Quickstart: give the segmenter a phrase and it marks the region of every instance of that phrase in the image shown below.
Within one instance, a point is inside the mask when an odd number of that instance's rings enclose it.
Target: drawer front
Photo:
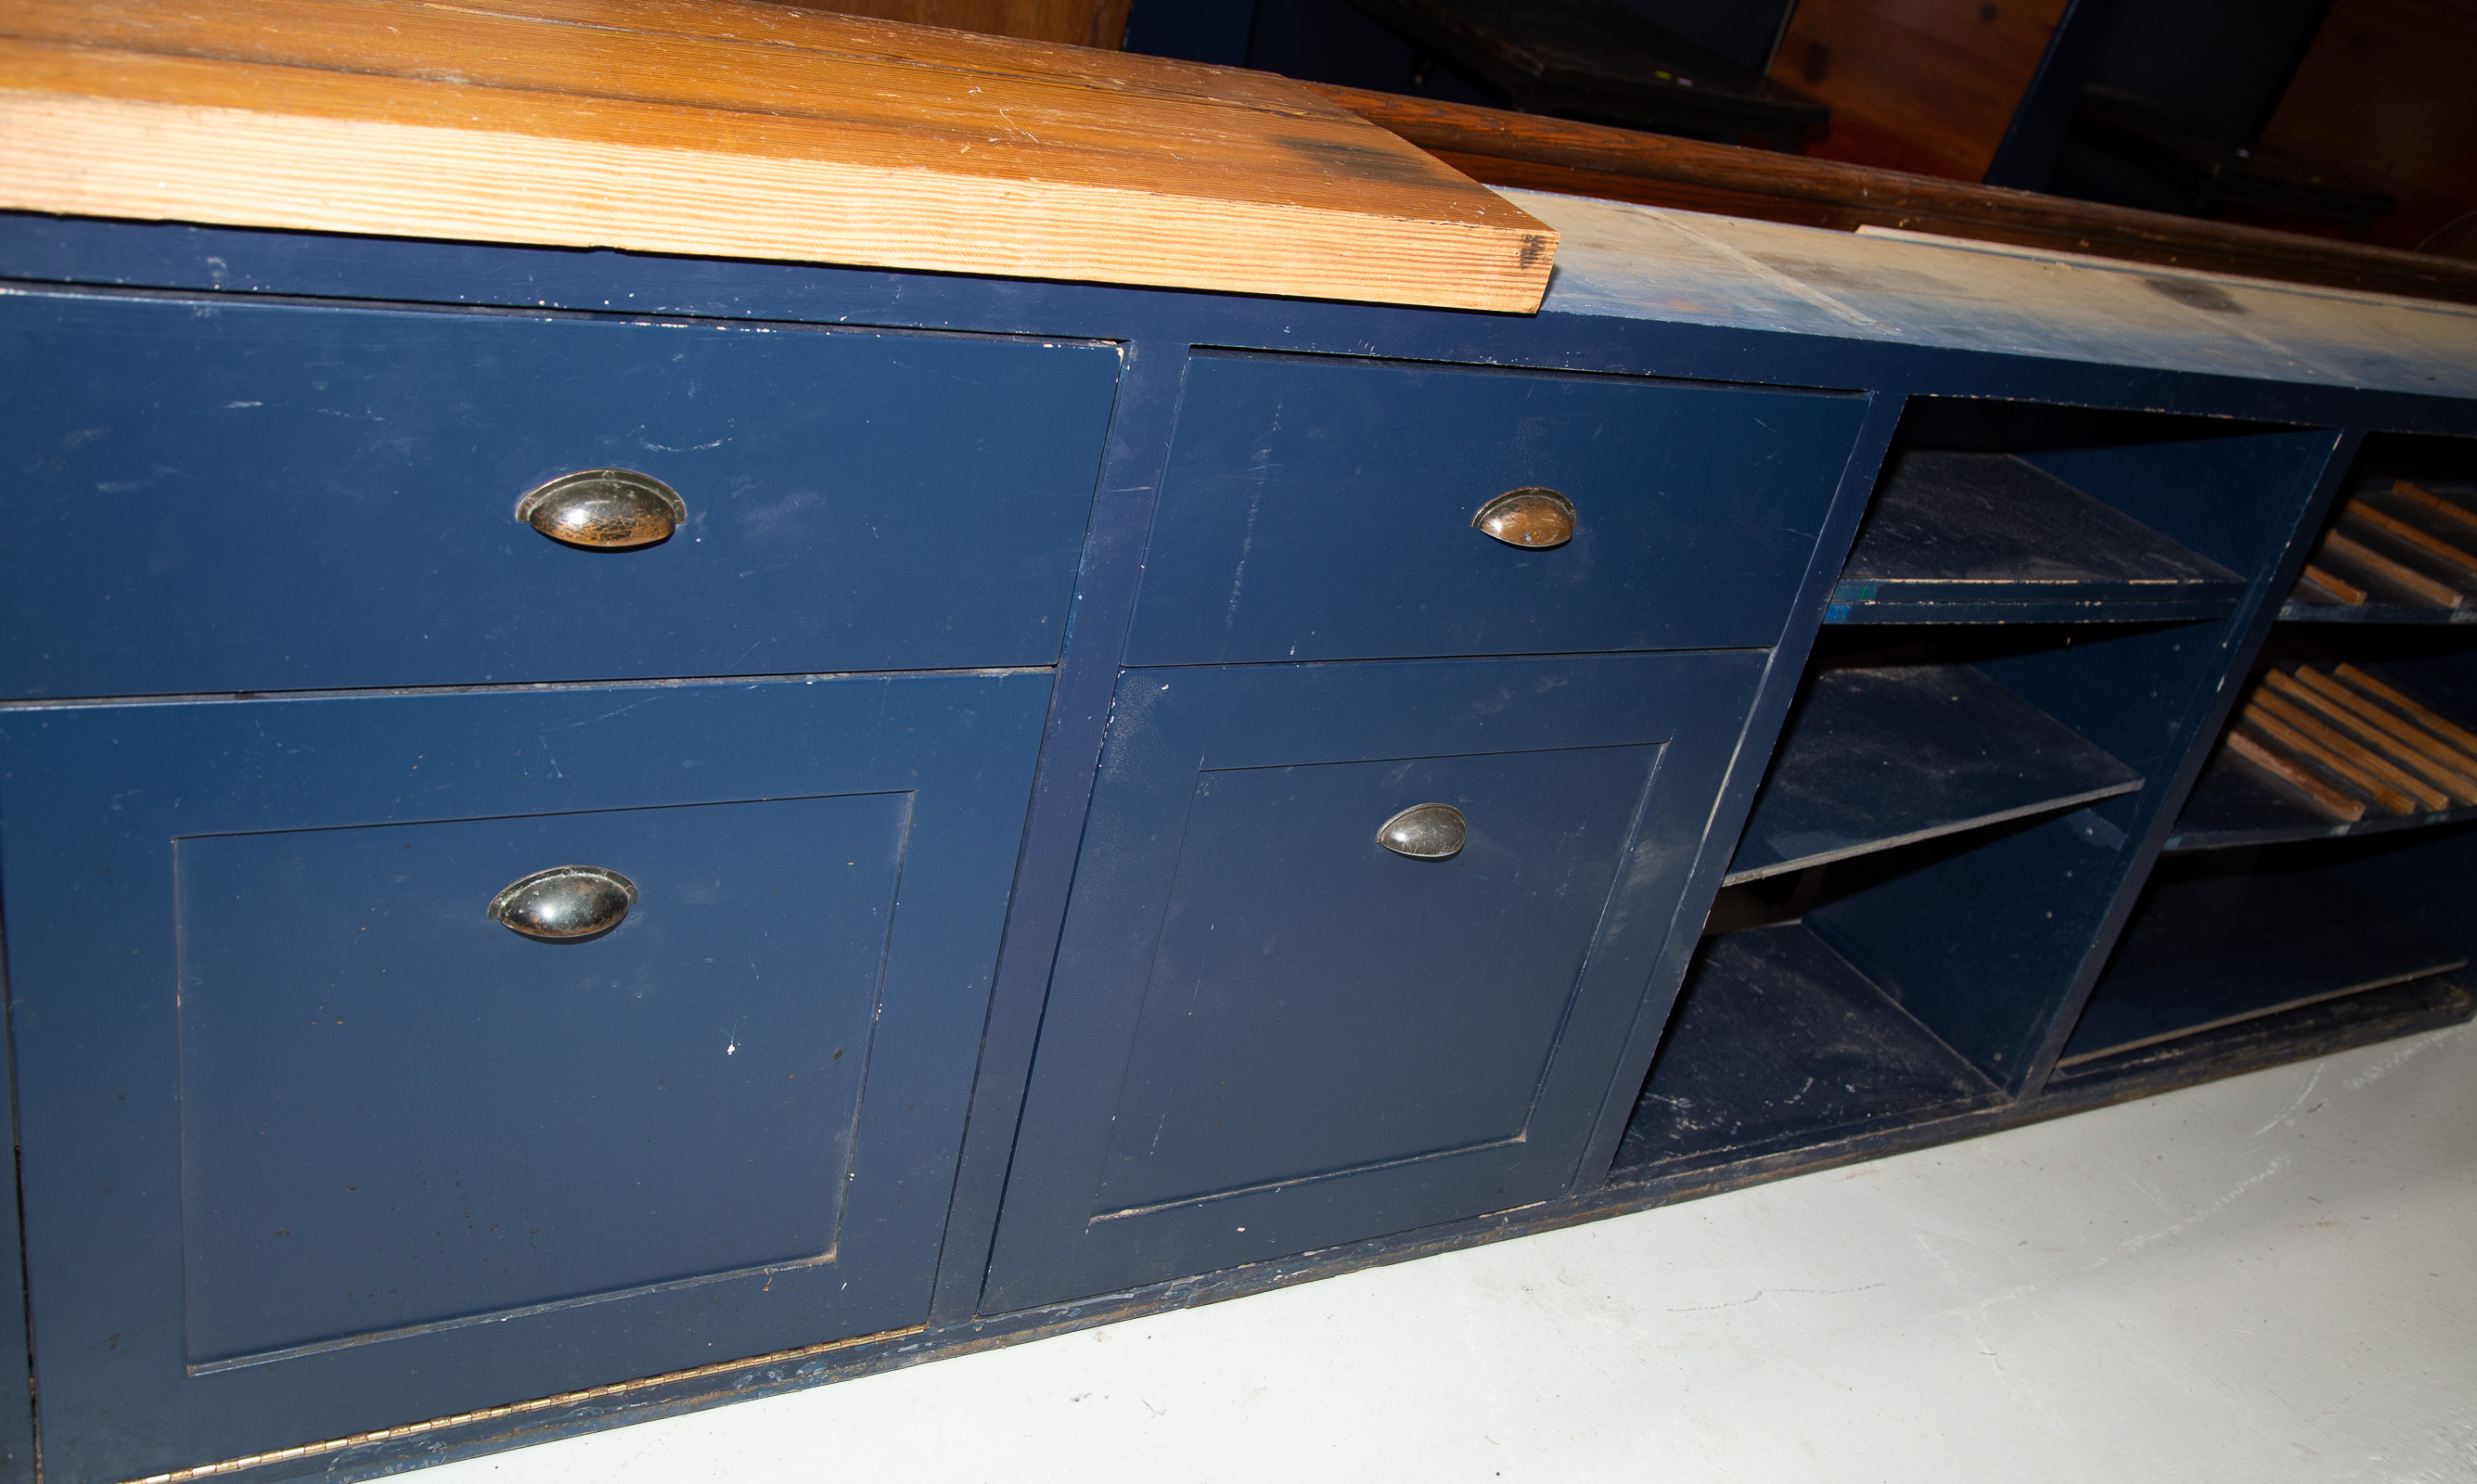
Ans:
[[[1049,664],[1058,653],[1119,365],[1113,347],[775,327],[21,292],[0,295],[0,440],[12,461],[0,511],[19,538],[0,546],[0,581],[13,642],[0,656],[0,694],[20,698]],[[584,550],[550,539],[514,515],[520,497],[562,475],[615,467],[672,488],[686,512],[669,539],[630,550]]]
[[[1205,355],[1190,364],[1126,659],[1136,665],[1766,646],[1779,636],[1864,411],[1863,398],[1595,377],[1429,368],[1360,361]],[[1511,545],[1473,527],[1482,506],[1510,490],[1551,488],[1572,505],[1571,539],[1540,550]]]
[[[1678,901],[1764,657],[1754,653],[1132,671],[1122,680],[1051,991],[984,1302],[990,1311],[1026,1307],[1270,1258],[1547,1199],[1567,1187]],[[1464,834],[1450,858],[1414,858],[1387,848],[1379,829],[1404,811],[1432,804],[1458,811]]]
[[[0,715],[8,968],[14,1004],[28,1246],[46,1468],[62,1478],[124,1479],[680,1369],[815,1346],[923,1323],[1049,683],[1043,673],[31,709]],[[524,936],[488,915],[505,887],[561,865],[613,872],[636,897],[613,928],[571,940]]]

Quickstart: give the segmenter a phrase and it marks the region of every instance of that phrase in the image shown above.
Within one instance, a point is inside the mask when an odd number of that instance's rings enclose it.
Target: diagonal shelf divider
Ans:
[[[1828,603],[1826,622],[1851,624],[2093,622],[2163,622],[2218,618],[2232,611],[2247,585],[2241,577],[2014,455],[1918,450],[1898,457]]]
[[[2080,806],[2141,788],[2142,776],[1971,666],[1959,664],[1915,664],[1825,669],[1813,676],[1777,751],[1775,761],[1725,879],[1736,884],[1992,824]]]

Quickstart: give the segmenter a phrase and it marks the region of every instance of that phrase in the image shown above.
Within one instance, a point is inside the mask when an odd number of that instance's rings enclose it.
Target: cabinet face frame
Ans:
[[[925,1323],[954,1165],[1051,675],[1041,671],[5,708],[0,711],[0,805],[25,1183],[37,1372],[50,1471],[63,1477],[128,1478],[738,1358],[831,1345]],[[436,829],[422,821],[612,821],[614,811],[842,796],[897,832],[899,858],[873,1011],[862,1014],[866,1068],[855,1124],[811,1130],[820,1144],[856,1139],[833,1245],[822,1257],[676,1275],[370,1333],[230,1364],[191,1344],[188,1203],[203,1199],[190,1166],[179,916],[176,841],[264,841],[267,831]],[[445,902],[418,932],[511,936],[483,913],[501,862],[462,911]],[[424,1157],[421,1130],[403,1128],[367,1152],[372,1169]],[[474,1075],[477,1099],[500,1087],[477,1048],[473,1064],[438,1066],[441,1098]],[[552,1089],[578,1103],[660,1095],[617,1079]],[[630,1057],[721,1058],[733,1052],[700,1036],[670,1051],[643,1044]],[[625,921],[601,943],[516,946],[557,955],[625,950]],[[710,1129],[718,1159],[729,1160],[731,1129]],[[471,1157],[496,1157],[484,1130]],[[793,828],[779,812],[755,829]]]

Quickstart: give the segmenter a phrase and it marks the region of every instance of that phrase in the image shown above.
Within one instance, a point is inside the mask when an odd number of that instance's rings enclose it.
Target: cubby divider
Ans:
[[[1967,664],[1898,664],[1826,668],[1812,676],[1776,751],[1776,760],[1725,880],[1736,884],[1995,823],[2074,807],[2140,788],[2139,775]]]

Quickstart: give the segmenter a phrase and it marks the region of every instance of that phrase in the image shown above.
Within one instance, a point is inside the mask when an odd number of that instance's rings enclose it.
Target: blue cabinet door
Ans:
[[[1002,1214],[984,1307],[1012,1310],[1213,1270],[1548,1199],[1567,1188],[1681,894],[1764,660],[1762,651],[1651,655],[1129,671],[1121,678]],[[1457,810],[1465,833],[1448,859],[1397,854],[1377,838],[1389,820],[1425,804]]]
[[[1035,673],[13,709],[0,716],[7,967],[16,1038],[33,1323],[46,1477],[118,1481],[652,1374],[816,1346],[923,1323],[1050,677]],[[502,889],[546,868],[585,865],[616,874],[636,897],[614,928],[569,941],[523,937],[488,914]]]
[[[1115,346],[717,322],[652,323],[597,316],[444,311],[0,291],[0,517],[18,538],[0,545],[0,697],[102,696],[1039,665],[1057,658],[1120,365]],[[611,467],[641,473],[675,491],[686,517],[667,541],[628,550],[583,550],[551,540],[515,516],[520,497],[559,476]]]

